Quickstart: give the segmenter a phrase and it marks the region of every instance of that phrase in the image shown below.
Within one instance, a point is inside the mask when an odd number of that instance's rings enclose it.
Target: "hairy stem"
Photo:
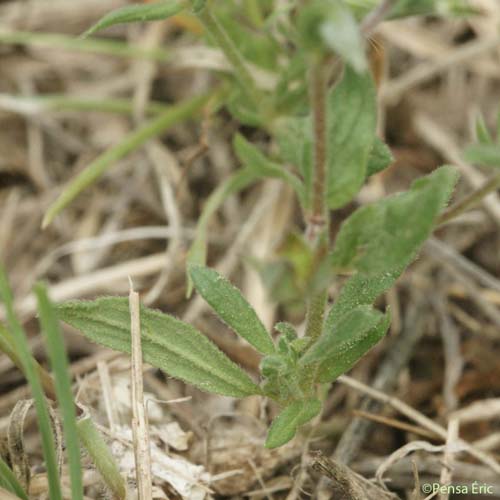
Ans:
[[[312,210],[308,221],[307,236],[313,245],[317,240],[319,235],[326,229],[327,222],[326,211],[327,151],[327,113],[326,109],[327,91],[327,78],[324,60],[321,58],[314,62],[310,71],[310,98],[313,118],[314,146],[314,164],[312,188]]]
[[[327,75],[324,58],[319,57],[314,62],[310,70],[310,98],[313,120],[314,146],[314,164],[312,188],[312,209],[307,221],[306,236],[315,252],[317,261],[320,262],[326,252],[328,243],[328,227],[326,193],[327,171]],[[327,291],[323,290],[310,298],[307,310],[306,336],[310,337],[312,342],[322,334],[325,309],[327,298]]]
[[[493,176],[484,183],[485,184],[468,195],[444,212],[441,216],[438,221],[439,224],[443,224],[462,214],[480,202],[485,197],[500,187],[500,173]]]

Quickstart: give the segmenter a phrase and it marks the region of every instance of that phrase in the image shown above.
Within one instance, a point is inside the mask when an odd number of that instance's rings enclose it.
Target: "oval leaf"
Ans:
[[[274,344],[269,334],[254,310],[241,294],[242,293],[225,278],[214,270],[203,266],[191,265],[189,269],[189,273],[196,289],[222,320],[238,334],[263,354],[271,354],[275,352]]]
[[[84,33],[83,37],[87,37],[100,30],[119,24],[148,21],[163,20],[177,14],[186,7],[186,2],[177,0],[168,0],[144,5],[140,4],[136,4],[117,9],[107,14],[88,30]]]
[[[298,428],[306,423],[319,414],[321,410],[321,402],[315,398],[293,402],[282,411],[273,421],[268,433],[265,445],[268,448],[275,448],[284,445],[294,437]]]
[[[377,273],[390,272],[397,268],[405,267],[414,258],[417,251],[433,229],[436,217],[447,203],[457,179],[456,169],[449,167],[441,167],[431,174],[414,182],[409,191],[397,194],[370,205],[365,206],[357,210],[343,223],[336,240],[332,258],[334,266],[338,269],[353,268],[363,273],[372,275]]]
[[[207,338],[193,327],[169,315],[153,310],[141,307],[141,331],[144,360],[152,365],[161,369],[171,376],[181,379],[205,391],[236,397],[241,397],[261,393],[259,387],[234,363]],[[93,301],[71,301],[56,306],[60,319],[79,330],[89,339],[104,346],[130,354],[131,344],[129,307],[127,298],[104,297]]]
[[[328,98],[328,173],[327,194],[328,204],[331,209],[339,208],[349,202],[356,194],[364,183],[367,173],[368,160],[375,140],[376,124],[376,95],[374,83],[369,73],[358,74],[347,66],[341,81],[331,92]]]

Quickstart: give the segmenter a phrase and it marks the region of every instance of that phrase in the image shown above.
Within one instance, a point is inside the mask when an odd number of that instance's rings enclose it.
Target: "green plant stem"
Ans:
[[[261,102],[260,93],[257,88],[255,82],[246,65],[245,60],[232,40],[213,14],[208,6],[205,5],[197,14],[198,18],[207,32],[222,51],[235,70],[235,75],[243,90],[256,106]]]
[[[444,212],[438,220],[439,225],[446,223],[467,211],[469,209],[481,202],[487,195],[497,190],[500,186],[500,172],[486,181],[483,186],[482,186],[468,195]]]

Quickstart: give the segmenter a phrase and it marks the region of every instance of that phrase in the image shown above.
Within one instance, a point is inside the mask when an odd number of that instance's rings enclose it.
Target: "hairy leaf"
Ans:
[[[305,352],[300,361],[302,365],[318,365],[317,381],[323,383],[330,382],[349,369],[372,347],[385,335],[390,322],[390,314],[384,314],[367,305],[363,305],[356,308],[344,315],[329,321],[322,334],[314,344]]]
[[[357,273],[353,276],[349,278],[342,288],[339,295],[326,318],[325,329],[332,329],[335,321],[343,315],[355,308],[362,305],[371,305],[378,297],[392,286],[404,269],[404,266],[393,270],[374,274]]]
[[[273,421],[268,433],[265,445],[268,448],[275,448],[284,445],[294,437],[298,428],[306,423],[319,414],[321,410],[321,403],[318,399],[313,398],[305,400],[294,401],[281,412]]]
[[[145,361],[161,369],[170,375],[183,380],[203,390],[234,397],[243,397],[261,392],[258,386],[253,383],[249,376],[216,347],[212,342],[193,327],[169,315],[142,307],[141,312],[141,325],[142,347]],[[105,297],[92,301],[72,301],[60,304],[57,308],[60,319],[78,329],[90,340],[121,352],[130,353],[131,347],[129,307],[127,298]]]
[[[276,350],[269,334],[252,307],[242,295],[240,291],[225,278],[214,270],[203,266],[191,265],[189,269],[189,273],[196,289],[224,322],[260,352],[264,354],[271,354]]]
[[[161,20],[166,19],[182,11],[187,5],[187,1],[177,0],[166,0],[150,4],[135,4],[120,8],[111,12],[106,15],[84,33],[84,37],[90,36],[97,31],[119,24],[137,22]]]
[[[339,208],[349,202],[359,190],[363,184],[367,174],[367,165],[369,156],[375,140],[376,114],[375,88],[371,77],[368,73],[360,75],[347,67],[342,79],[329,95],[328,102],[328,172],[327,195],[328,204],[331,209]]]
[[[414,182],[409,191],[392,196],[370,205],[360,208],[344,222],[338,235],[332,257],[332,262],[336,268],[353,268],[365,274],[374,274],[392,271],[405,266],[414,258],[418,249],[432,231],[436,217],[447,203],[457,179],[457,172],[451,167],[441,167],[431,174]]]
[[[368,177],[377,173],[385,169],[392,163],[394,159],[391,151],[387,145],[380,139],[376,137],[369,155],[368,160],[366,172],[366,176]]]

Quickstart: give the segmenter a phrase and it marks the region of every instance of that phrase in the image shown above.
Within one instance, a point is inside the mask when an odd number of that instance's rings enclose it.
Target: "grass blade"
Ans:
[[[90,417],[84,417],[77,422],[78,432],[81,441],[91,457],[96,467],[109,488],[113,493],[113,498],[124,499],[127,497],[127,491],[126,484],[111,453],[102,436],[97,429]]]
[[[9,490],[5,489],[0,485],[0,498],[2,498],[4,500],[18,500],[19,497],[9,492]]]
[[[127,135],[120,143],[103,153],[75,178],[48,209],[43,219],[42,228],[46,227],[52,222],[56,215],[75,199],[81,192],[96,181],[116,162],[137,149],[153,137],[157,136],[173,125],[190,117],[199,111],[210,97],[206,95],[195,97],[173,106],[162,115]]]
[[[76,422],[76,413],[72,393],[68,362],[63,337],[61,333],[55,311],[48,297],[46,289],[42,284],[36,284],[35,290],[42,329],[54,377],[56,393],[63,422],[63,428],[70,473],[72,500],[79,500],[83,498],[82,470],[80,460],[80,448]]]
[[[22,31],[6,31],[0,30],[0,44],[8,44],[67,50],[84,53],[91,53],[107,55],[118,57],[164,62],[168,60],[170,56],[169,52],[159,47],[152,49],[142,48],[136,45],[130,45],[118,40],[113,40],[98,38],[83,39],[55,33],[28,32]]]
[[[5,305],[8,320],[8,324],[13,338],[15,351],[23,366],[25,375],[31,388],[32,393],[36,410],[41,437],[43,453],[47,469],[50,496],[51,500],[62,500],[61,487],[59,480],[59,473],[57,463],[54,439],[51,426],[49,413],[43,390],[41,381],[35,364],[30,351],[26,336],[14,312],[13,305],[13,300],[4,269],[0,265],[0,295]]]
[[[0,455],[0,482],[3,486],[3,488],[13,493],[23,500],[28,500],[28,496],[20,484],[12,471],[8,465],[4,461]]]
[[[182,11],[187,5],[187,1],[168,0],[145,5],[137,4],[127,6],[114,10],[106,15],[84,33],[83,37],[86,37],[100,30],[119,24],[148,21],[164,20]]]

